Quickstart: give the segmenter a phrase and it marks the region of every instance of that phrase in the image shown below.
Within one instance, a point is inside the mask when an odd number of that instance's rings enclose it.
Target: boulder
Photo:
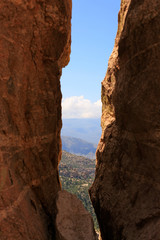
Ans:
[[[92,218],[90,214],[84,207],[81,201],[74,195],[64,190],[58,192],[57,201],[56,200],[57,212],[56,220],[57,238],[59,240],[96,240],[97,236],[94,229],[94,226]]]

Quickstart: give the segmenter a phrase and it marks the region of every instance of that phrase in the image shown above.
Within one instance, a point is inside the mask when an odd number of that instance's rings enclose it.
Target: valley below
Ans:
[[[97,230],[99,229],[95,213],[91,203],[88,191],[89,188],[93,182],[95,174],[95,159],[90,159],[82,156],[78,156],[74,154],[69,153],[65,151],[62,151],[62,158],[59,167],[59,171],[62,187],[62,189],[64,189],[71,193],[75,194],[83,203],[84,207],[89,211],[92,216],[94,221],[95,229]]]

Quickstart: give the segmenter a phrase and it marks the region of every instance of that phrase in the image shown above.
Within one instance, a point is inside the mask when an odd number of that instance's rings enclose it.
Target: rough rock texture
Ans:
[[[59,191],[58,194],[56,203],[57,209],[56,223],[57,235],[57,239],[64,240],[96,240],[97,238],[96,234],[94,230],[94,226],[92,218],[90,214],[84,207],[81,201],[74,195],[64,190],[63,191]]]
[[[123,0],[121,3],[121,9],[119,15],[119,26],[114,49],[110,59],[107,74],[102,84],[102,99],[103,105],[102,126],[103,130],[102,135],[97,151],[97,165],[95,181],[90,190],[91,197],[99,222],[103,240],[160,240],[160,133],[160,0]]]
[[[60,159],[61,151],[60,131],[61,127],[61,100],[60,81],[61,69],[68,63],[70,51],[70,38],[71,0],[1,0],[0,3],[0,240],[43,240],[54,239],[55,196],[60,188],[57,166]]]

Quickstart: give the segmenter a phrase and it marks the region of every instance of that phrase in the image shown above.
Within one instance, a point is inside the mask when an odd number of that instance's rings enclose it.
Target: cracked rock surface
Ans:
[[[160,240],[160,133],[160,0],[142,0],[138,1],[134,0],[121,0],[121,8],[118,19],[119,21],[118,30],[114,49],[109,61],[107,74],[102,84],[102,101],[103,105],[102,124],[102,136],[97,151],[97,158],[96,175],[95,180],[90,190],[91,197],[99,222],[103,240]]]
[[[71,13],[71,0],[1,0],[0,3],[0,109],[0,240],[43,240],[54,239],[55,233],[55,197],[60,187],[57,167],[61,156],[61,142],[60,138],[61,122],[61,102],[60,79],[62,67],[68,64],[70,51],[71,23],[70,25]]]

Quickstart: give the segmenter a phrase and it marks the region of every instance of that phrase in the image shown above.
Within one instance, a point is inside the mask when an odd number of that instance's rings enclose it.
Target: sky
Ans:
[[[120,0],[72,0],[72,38],[70,62],[62,71],[61,84],[62,93],[63,97],[62,102],[62,118],[100,118],[101,114],[101,83],[105,76],[107,69],[109,57],[113,49],[118,23],[118,14],[120,7]]]

